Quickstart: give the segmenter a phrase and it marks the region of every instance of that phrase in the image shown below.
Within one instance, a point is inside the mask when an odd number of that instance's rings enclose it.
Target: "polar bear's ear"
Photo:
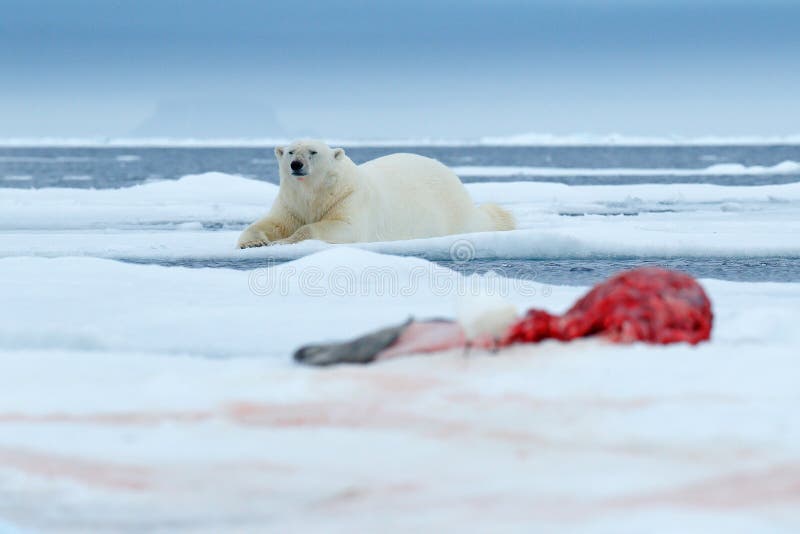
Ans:
[[[345,154],[345,150],[341,148],[337,148],[333,150],[333,153],[334,159],[340,160]]]
[[[276,146],[274,151],[277,158],[279,158],[283,157],[284,153],[284,147],[278,146]]]

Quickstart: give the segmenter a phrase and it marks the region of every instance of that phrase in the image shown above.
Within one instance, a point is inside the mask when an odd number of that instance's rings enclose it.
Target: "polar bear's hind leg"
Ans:
[[[516,223],[513,215],[508,211],[495,204],[490,203],[481,205],[478,209],[487,215],[491,225],[489,229],[491,231],[501,231],[514,230],[516,226]]]

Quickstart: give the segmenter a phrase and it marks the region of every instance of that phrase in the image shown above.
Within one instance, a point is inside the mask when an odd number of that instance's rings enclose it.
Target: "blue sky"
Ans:
[[[582,132],[642,135],[779,135],[800,133],[800,1],[673,0],[539,0],[366,2],[293,2],[180,0],[0,0],[0,136],[253,136],[318,135],[328,137],[474,137],[536,132],[563,134]]]

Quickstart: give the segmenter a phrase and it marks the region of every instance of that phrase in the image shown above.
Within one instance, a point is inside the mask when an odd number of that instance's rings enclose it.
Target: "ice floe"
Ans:
[[[126,264],[97,258],[0,258],[0,517],[23,530],[181,530],[326,531],[333,525],[349,531],[404,531],[415,528],[519,531],[535,525],[550,532],[717,530],[790,531],[799,521],[796,492],[800,438],[796,423],[797,369],[799,284],[702,282],[713,301],[716,317],[712,341],[698,346],[613,346],[594,341],[519,346],[494,355],[478,351],[403,358],[366,367],[306,369],[292,365],[289,353],[301,342],[349,337],[409,317],[452,316],[457,295],[476,284],[487,291],[491,276],[465,277],[426,261],[339,247],[265,270],[188,269]],[[514,304],[562,311],[586,289],[494,280]]]
[[[454,248],[467,248],[468,259],[521,258],[708,257],[800,256],[800,183],[757,186],[722,186],[707,184],[650,184],[615,186],[571,186],[554,183],[519,182],[470,184],[466,185],[476,202],[498,202],[513,212],[519,225],[513,232],[473,234],[407,241],[360,244],[356,246],[372,251],[451,260]],[[159,181],[122,189],[4,189],[0,197],[0,256],[94,256],[108,258],[256,258],[291,259],[334,246],[318,242],[244,250],[235,249],[236,236],[246,225],[266,213],[279,189],[273,184],[220,173],[207,173],[170,181]]]

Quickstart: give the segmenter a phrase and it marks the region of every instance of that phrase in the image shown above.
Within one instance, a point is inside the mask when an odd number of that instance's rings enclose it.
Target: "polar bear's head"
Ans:
[[[336,165],[345,159],[344,148],[331,148],[323,142],[314,140],[299,140],[285,147],[279,146],[275,148],[275,154],[279,164],[279,168],[282,179],[291,178],[301,181],[307,180],[311,182],[325,178]]]

